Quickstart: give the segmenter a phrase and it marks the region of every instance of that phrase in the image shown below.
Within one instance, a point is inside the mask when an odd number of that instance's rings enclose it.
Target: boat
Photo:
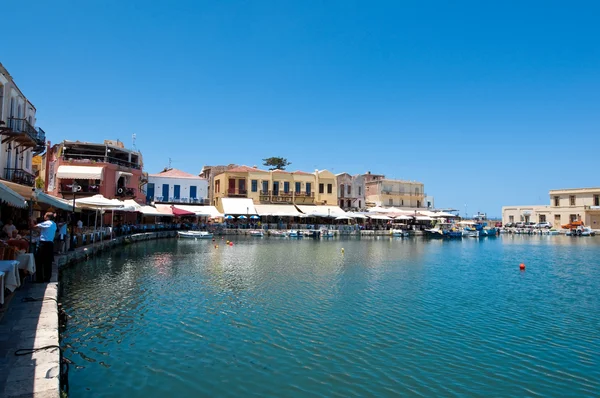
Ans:
[[[575,229],[571,229],[566,232],[567,237],[568,236],[594,236],[596,235],[595,231],[590,228],[590,227],[583,226],[579,226]]]
[[[302,238],[303,236],[303,235],[300,231],[296,230],[289,230],[287,234],[288,237],[293,238]]]
[[[178,231],[178,236],[179,238],[192,239],[211,239],[213,238],[213,234],[206,231]]]
[[[269,233],[268,233],[270,237],[280,237],[284,238],[288,236],[287,235],[286,232],[275,230],[271,230],[273,231],[269,231]]]
[[[463,230],[463,236],[480,238],[481,237],[493,237],[497,236],[497,227],[488,228],[486,222],[461,221],[460,224],[465,226]]]
[[[551,229],[549,230],[548,231],[548,235],[558,235],[561,233],[557,230],[555,229]]]
[[[320,231],[320,236],[324,238],[331,238],[335,236],[334,232],[324,228],[323,227]]]
[[[264,235],[263,231],[261,230],[253,230],[249,231],[249,233],[250,236],[259,237],[263,237]]]
[[[455,225],[450,223],[438,222],[433,228],[424,230],[427,236],[431,238],[462,238],[463,232],[459,227],[458,229]]]
[[[409,233],[408,232],[401,229],[392,229],[391,231],[390,229],[390,234],[394,237],[408,237],[409,235]]]

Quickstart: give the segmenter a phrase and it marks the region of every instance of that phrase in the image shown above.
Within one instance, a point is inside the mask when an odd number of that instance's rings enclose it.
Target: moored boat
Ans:
[[[213,238],[213,234],[206,231],[178,231],[178,236],[179,238],[192,239],[211,239]]]
[[[263,231],[261,230],[253,230],[249,231],[249,233],[250,236],[259,237],[263,237],[264,235]]]
[[[408,237],[409,235],[409,233],[408,232],[401,229],[392,229],[391,231],[390,229],[390,234],[394,237]]]

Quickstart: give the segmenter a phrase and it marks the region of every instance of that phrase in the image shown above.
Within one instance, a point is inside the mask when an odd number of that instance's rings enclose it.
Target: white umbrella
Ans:
[[[387,216],[383,215],[368,215],[368,218],[378,220],[391,220],[391,218]]]
[[[401,215],[394,218],[397,220],[410,220],[413,218],[410,216],[405,215]]]
[[[352,218],[353,217],[345,216],[339,216],[334,219],[336,220],[351,220]]]
[[[415,219],[418,221],[430,221],[434,219],[428,216],[417,216]]]

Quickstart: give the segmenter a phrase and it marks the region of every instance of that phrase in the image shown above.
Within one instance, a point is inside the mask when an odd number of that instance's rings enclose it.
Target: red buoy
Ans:
[[[525,264],[523,263],[521,263],[519,267],[521,271],[522,270],[525,270]]]

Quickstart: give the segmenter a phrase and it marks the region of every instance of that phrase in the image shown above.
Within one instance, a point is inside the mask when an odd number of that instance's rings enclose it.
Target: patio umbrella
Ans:
[[[254,215],[249,218],[253,219],[260,219],[260,217],[256,215]]]
[[[395,217],[395,220],[411,220],[413,217],[405,215],[402,215]]]
[[[224,218],[224,219],[229,220],[235,219],[234,218],[234,217],[230,215],[226,215]]]
[[[339,216],[334,219],[336,220],[351,220],[352,218],[353,217],[345,216]]]
[[[243,215],[242,215],[237,218],[239,219],[247,219],[247,217]]]

